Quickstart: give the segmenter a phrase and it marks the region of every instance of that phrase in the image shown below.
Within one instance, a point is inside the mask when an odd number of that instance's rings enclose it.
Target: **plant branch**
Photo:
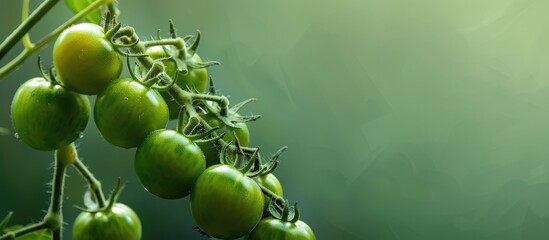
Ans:
[[[48,228],[47,224],[43,221],[41,222],[30,225],[24,227],[12,232],[9,232],[1,236],[0,235],[0,240],[9,239],[15,239],[15,238],[26,234],[29,233],[41,230],[46,229]]]
[[[177,38],[173,39],[162,39],[158,40],[144,41],[143,43],[145,47],[158,46],[173,45],[175,48],[180,49],[184,48],[185,44],[184,40],[181,38]]]
[[[82,163],[80,159],[76,158],[73,166],[74,166],[80,174],[87,182],[91,190],[94,194],[98,204],[99,208],[102,208],[106,206],[104,194],[102,190],[100,181],[96,179],[86,166]]]
[[[72,143],[68,145],[57,149],[55,153],[55,165],[52,186],[50,205],[48,211],[42,221],[38,223],[30,225],[12,232],[10,232],[0,236],[0,240],[8,239],[12,239],[19,236],[44,229],[49,229],[52,233],[52,240],[62,240],[62,225],[63,219],[62,215],[63,193],[64,183],[66,170],[68,166],[74,163],[77,158],[77,154],[75,146]]]
[[[27,19],[28,15],[29,5],[29,0],[23,0],[22,15],[22,20],[23,22]],[[26,49],[27,48],[32,48],[33,46],[32,42],[31,42],[29,33],[28,32],[24,35],[23,39],[23,43]]]
[[[0,60],[6,55],[8,51],[12,49],[14,45],[26,35],[35,24],[41,20],[43,16],[51,10],[60,0],[45,0],[38,8],[15,29],[0,45]]]

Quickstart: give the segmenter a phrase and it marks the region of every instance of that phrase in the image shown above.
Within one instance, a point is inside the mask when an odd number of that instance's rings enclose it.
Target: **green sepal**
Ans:
[[[13,217],[13,212],[9,212],[7,216],[0,222],[0,233],[4,233],[4,230],[11,219],[12,215]]]

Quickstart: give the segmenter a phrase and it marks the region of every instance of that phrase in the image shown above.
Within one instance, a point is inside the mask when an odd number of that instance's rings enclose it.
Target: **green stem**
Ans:
[[[50,11],[60,0],[45,0],[37,9],[16,28],[0,45],[0,60],[6,55],[8,51],[12,49],[16,43],[24,37],[36,23],[40,21],[44,15]]]
[[[226,115],[228,110],[229,100],[224,96],[220,96],[205,94],[192,94],[191,96],[193,100],[203,100],[217,102],[221,109],[220,115],[224,116]],[[224,112],[225,114],[222,113]]]
[[[102,189],[100,181],[96,179],[86,166],[84,165],[80,159],[76,158],[76,160],[73,166],[74,166],[83,178],[87,181],[89,186],[91,190],[94,194],[98,204],[99,208],[102,208],[106,206],[105,198]]]
[[[53,181],[52,188],[52,193],[50,206],[48,212],[43,220],[52,232],[52,240],[62,240],[62,226],[63,218],[62,214],[63,194],[64,183],[65,177],[65,173],[68,166],[74,163],[77,158],[77,154],[75,146],[72,142],[71,144],[60,148],[56,151],[55,155],[56,159],[55,164]]]
[[[44,221],[37,223],[24,227],[12,232],[9,232],[1,236],[0,235],[0,240],[9,239],[15,239],[15,238],[26,234],[29,233],[45,229],[49,228],[48,227],[48,226]]]
[[[113,0],[99,0],[94,2],[75,15],[43,38],[37,42],[30,48],[26,48],[15,58],[3,67],[0,70],[0,80],[4,78],[7,74],[14,70],[17,66],[24,62],[27,58],[43,47],[54,39],[63,31],[67,28],[80,20],[85,17],[89,13],[107,3],[111,3]],[[0,58],[3,57],[2,52],[3,48],[9,48],[14,47],[8,45],[4,46],[4,42],[0,48]],[[30,28],[23,32],[21,37],[18,38],[18,40],[31,29]],[[32,18],[35,13],[33,13],[25,22]],[[53,0],[44,2],[53,2]],[[15,30],[18,31],[19,28]],[[12,37],[10,35],[8,38]],[[58,0],[54,1],[57,2]]]
[[[29,5],[29,0],[23,0],[22,15],[22,20],[23,22],[27,19],[28,15]],[[33,46],[32,42],[31,42],[29,33],[28,32],[24,35],[23,39],[23,43],[26,49],[27,48],[32,48]]]
[[[55,164],[52,187],[50,205],[48,211],[42,221],[38,223],[30,225],[15,231],[7,233],[0,237],[0,240],[9,239],[40,230],[45,229],[49,229],[52,233],[52,240],[62,240],[62,225],[63,219],[62,215],[63,193],[64,183],[66,170],[68,166],[74,163],[77,158],[76,147],[72,143],[68,145],[60,148],[55,153]]]
[[[263,193],[273,201],[281,206],[285,203],[285,200],[281,197],[276,194],[265,187],[258,183],[258,185],[261,189]],[[255,178],[254,180],[257,182],[257,181]]]
[[[146,48],[153,46],[157,46],[172,45],[178,49],[181,49],[185,47],[185,43],[182,38],[177,38],[173,39],[162,39],[158,40],[144,41],[143,44]]]

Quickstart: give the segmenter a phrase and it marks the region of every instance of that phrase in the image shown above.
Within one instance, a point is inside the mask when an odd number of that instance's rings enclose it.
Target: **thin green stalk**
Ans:
[[[98,204],[99,208],[102,208],[106,206],[104,194],[102,190],[100,181],[96,179],[86,166],[79,160],[81,159],[76,158],[75,162],[73,165],[84,179],[87,181],[91,190],[94,194]]]
[[[14,239],[17,237],[33,232],[45,229],[49,228],[48,227],[48,226],[44,221],[37,223],[24,227],[12,232],[7,233],[1,236],[0,235],[0,240],[9,239]]]
[[[12,239],[19,236],[44,229],[49,229],[52,233],[52,240],[62,240],[62,226],[63,218],[62,214],[63,194],[65,175],[67,167],[75,162],[77,154],[74,144],[71,144],[60,148],[55,153],[55,163],[51,195],[51,202],[48,211],[42,221],[38,223],[30,225],[15,231],[7,233],[0,237],[0,240],[8,239]]]
[[[26,48],[15,58],[3,67],[0,70],[0,80],[2,80],[6,75],[12,71],[34,53],[57,37],[60,33],[70,26],[77,22],[83,18],[89,13],[105,4],[111,4],[113,0],[99,0],[94,2],[75,15],[43,38],[37,42],[30,48]],[[33,16],[31,15],[27,20]],[[30,28],[26,31],[30,30]]]
[[[195,100],[203,100],[217,102],[221,109],[227,109],[229,102],[229,100],[224,96],[220,96],[205,94],[192,94],[192,99]]]
[[[17,42],[23,38],[25,34],[27,34],[34,25],[41,20],[43,16],[49,12],[60,0],[45,0],[38,8],[15,29],[0,45],[0,60],[6,55],[8,51],[12,49]]]
[[[72,143],[68,145],[60,148],[56,151],[55,155],[56,159],[55,163],[51,200],[49,209],[43,221],[48,225],[48,227],[52,232],[52,240],[62,240],[62,229],[63,217],[62,213],[63,199],[63,194],[65,175],[66,170],[68,166],[73,164],[77,157],[76,146]]]
[[[145,47],[157,46],[172,45],[176,48],[179,49],[181,49],[185,47],[185,43],[183,39],[181,38],[176,38],[174,39],[162,39],[158,40],[144,41],[143,43]]]
[[[22,15],[22,20],[23,22],[27,19],[28,15],[29,5],[29,0],[23,0]],[[32,48],[33,46],[32,42],[31,42],[29,33],[28,32],[24,35],[23,39],[23,43],[26,49],[27,48]]]

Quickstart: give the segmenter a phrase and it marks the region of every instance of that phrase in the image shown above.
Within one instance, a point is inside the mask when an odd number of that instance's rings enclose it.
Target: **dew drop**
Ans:
[[[129,98],[128,97],[124,97],[124,100],[128,100]]]
[[[84,133],[83,132],[79,132],[79,136],[78,134],[79,138],[83,138],[84,137]]]
[[[20,139],[20,137],[18,133],[16,132],[14,135],[14,136],[16,139]]]

